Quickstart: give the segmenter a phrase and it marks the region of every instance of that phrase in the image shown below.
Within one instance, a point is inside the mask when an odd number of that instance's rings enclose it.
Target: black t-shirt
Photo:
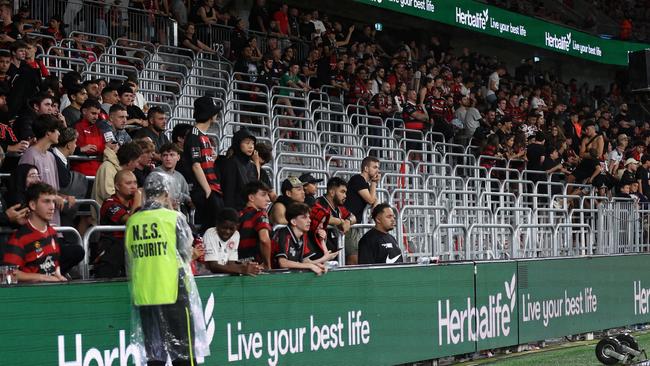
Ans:
[[[527,156],[528,160],[527,169],[532,170],[543,170],[541,159],[545,154],[545,150],[544,145],[538,144],[533,143],[528,146],[527,151]]]
[[[356,217],[358,222],[362,222],[363,214],[364,210],[367,206],[367,202],[359,195],[359,191],[365,189],[369,190],[370,187],[369,184],[362,175],[358,174],[352,177],[349,181],[347,186],[348,190],[347,197],[345,203],[345,207]]]
[[[642,166],[639,166],[636,173],[636,179],[641,181],[642,186],[643,194],[647,196],[650,194],[650,171],[649,171]]]
[[[359,264],[390,264],[403,262],[402,254],[396,239],[391,235],[387,233],[383,233],[372,227],[359,241],[358,260]]]
[[[258,17],[261,18],[262,22],[268,31],[270,17],[269,13],[266,7],[262,6],[254,5],[251,10],[249,18],[249,26],[250,30],[257,31],[262,31],[262,30],[259,24]]]

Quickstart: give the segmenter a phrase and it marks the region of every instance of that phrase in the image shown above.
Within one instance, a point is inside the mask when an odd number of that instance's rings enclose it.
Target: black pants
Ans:
[[[82,246],[81,246],[76,243],[70,243],[65,240],[60,240],[60,261],[61,273],[64,274],[71,270],[75,266],[83,260],[85,252]]]
[[[185,287],[183,279],[184,275],[180,273],[179,278],[178,298],[174,304],[164,305],[141,306],[139,308],[146,352],[149,365],[164,365],[168,354],[172,360],[174,365],[191,365],[190,355],[194,352],[191,348],[194,344],[194,329],[189,300],[188,291]]]
[[[221,195],[213,191],[207,199],[205,198],[205,194],[201,189],[195,190],[191,193],[192,202],[195,204],[196,209],[195,220],[195,224],[201,226],[199,231],[202,233],[210,227],[215,226],[216,216],[217,212],[225,206]]]

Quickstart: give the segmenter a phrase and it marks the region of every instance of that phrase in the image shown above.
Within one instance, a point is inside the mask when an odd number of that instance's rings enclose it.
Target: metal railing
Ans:
[[[70,25],[65,31],[70,32],[77,31],[105,36],[114,39],[125,37],[135,40],[148,42],[153,41],[166,45],[176,45],[178,41],[178,26],[176,21],[169,16],[148,10],[129,7],[129,1],[111,2],[84,0],[50,0],[46,1],[31,1],[29,6],[33,17],[47,22],[52,16],[59,15],[63,17],[64,23]]]

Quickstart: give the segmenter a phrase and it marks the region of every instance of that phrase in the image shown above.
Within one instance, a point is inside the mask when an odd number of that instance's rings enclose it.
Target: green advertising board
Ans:
[[[650,321],[650,269],[647,265],[650,254],[606,257],[462,263],[445,265],[380,267],[337,270],[320,277],[307,273],[279,273],[255,277],[213,276],[198,278],[212,355],[198,361],[201,365],[391,365],[436,358]],[[2,287],[0,291],[3,305],[0,309],[0,360],[6,365],[104,366],[133,365],[135,352],[129,341],[131,310],[126,282],[112,282]]]
[[[512,12],[472,0],[457,0],[453,1],[439,0],[354,0],[358,2],[462,28],[481,33],[514,41],[576,57],[607,64],[628,66],[628,52],[640,50],[650,47],[650,45],[638,43],[604,39],[570,28]]]
[[[649,322],[648,296],[650,296],[650,286],[650,270],[647,263],[648,257],[644,255],[633,255],[624,257],[604,257],[535,261],[519,261],[518,266],[520,321],[520,343],[615,327],[625,325]]]

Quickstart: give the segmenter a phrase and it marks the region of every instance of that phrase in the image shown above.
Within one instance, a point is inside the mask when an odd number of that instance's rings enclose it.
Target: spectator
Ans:
[[[136,134],[136,138],[149,137],[153,142],[155,146],[155,151],[159,151],[162,146],[170,142],[168,137],[164,133],[166,129],[167,121],[167,117],[164,111],[159,107],[155,106],[150,108],[147,115],[148,126],[139,130]],[[159,156],[154,160],[159,161]]]
[[[257,155],[254,155],[254,162],[259,171],[260,176],[260,180],[272,189],[273,185],[270,177],[268,173],[263,167],[265,165],[271,162],[273,158],[272,155],[272,147],[268,143],[264,142],[258,142],[255,146],[255,150],[257,151]],[[275,202],[277,198],[277,193],[272,190],[268,193],[272,202]]]
[[[259,181],[253,181],[245,185],[242,190],[242,194],[247,198],[247,203],[244,209],[240,213],[239,224],[240,242],[238,250],[239,259],[244,262],[253,261],[260,264],[267,269],[271,269],[271,241],[270,237],[272,229],[266,211],[269,202],[268,187]]]
[[[500,91],[499,90],[500,82],[500,78],[506,74],[506,69],[504,65],[499,65],[493,73],[489,77],[487,87],[486,101],[491,105],[497,102],[497,97],[496,92]]]
[[[316,258],[320,249],[317,243],[311,238],[315,234],[310,231],[310,224],[309,207],[303,203],[293,203],[287,207],[285,215],[288,225],[276,231],[273,236],[274,256],[275,268],[298,269],[305,269],[310,270],[318,275],[326,273],[327,269],[324,263],[337,257],[337,252],[330,253],[317,259]],[[326,234],[321,230],[322,240]]]
[[[290,35],[289,19],[288,12],[288,6],[286,3],[282,3],[279,9],[274,13],[273,18],[277,23],[281,34],[288,36]]]
[[[28,187],[36,183],[41,182],[41,176],[37,167],[31,164],[18,164],[14,170],[8,185],[8,191],[13,193],[6,196],[6,201],[9,206],[14,206],[27,207],[26,195],[26,191]]]
[[[362,236],[359,242],[359,264],[391,264],[403,262],[402,253],[397,240],[389,232],[395,228],[396,223],[394,211],[387,203],[380,203],[372,210],[372,217],[375,222],[375,226]]]
[[[36,166],[40,174],[41,181],[50,185],[56,190],[59,188],[58,167],[53,153],[48,150],[57,143],[60,133],[58,129],[58,122],[52,116],[44,115],[37,118],[34,123],[33,127],[34,135],[37,139],[36,143],[26,150],[20,159],[18,164],[30,164]],[[66,205],[64,200],[68,200],[73,206],[75,200],[74,197],[54,195],[56,204],[54,215],[51,221],[56,225],[60,225],[60,210]]]
[[[339,232],[345,235],[357,221],[356,217],[346,209],[344,205],[346,200],[347,190],[347,184],[342,178],[334,177],[329,180],[327,184],[327,191],[326,195],[319,197],[316,203],[312,208],[310,213],[311,221],[311,231],[316,232],[320,229],[326,230],[327,234],[326,242],[321,245],[324,256],[331,252],[335,252],[339,250],[338,240]],[[337,227],[335,229],[328,229],[329,225]]]
[[[184,123],[180,123],[175,126],[172,130],[172,135],[171,133],[172,140],[171,142],[177,146],[182,150],[183,150],[185,140],[186,136],[190,133],[193,127],[191,124]]]
[[[309,173],[303,173],[298,179],[303,183],[304,195],[304,203],[311,208],[316,203],[317,183],[323,182],[323,179],[317,179]]]
[[[143,94],[139,90],[139,86],[137,77],[135,74],[131,74],[128,78],[126,85],[132,89],[133,93],[133,105],[140,109],[144,114],[148,113],[149,107],[147,104]]]
[[[115,175],[114,180],[115,193],[105,200],[101,206],[101,225],[125,225],[128,219],[142,205],[142,192],[138,189],[136,176],[129,170],[121,170]],[[124,231],[116,231],[108,233],[102,233],[101,237],[93,254],[91,254],[91,261],[94,265],[95,278],[103,278],[126,277],[125,266]]]
[[[220,159],[219,170],[221,178],[221,186],[223,193],[225,207],[229,207],[239,211],[243,209],[246,204],[244,200],[247,197],[241,197],[238,193],[240,189],[248,183],[254,181],[258,181],[260,177],[259,167],[254,163],[257,153],[255,149],[256,137],[246,128],[242,128],[233,135],[231,146],[228,151],[225,159]]]
[[[636,179],[639,184],[639,192],[647,197],[650,195],[650,157],[646,155],[642,157],[641,161],[641,165],[638,167]]]
[[[588,155],[581,159],[580,163],[577,166],[567,180],[568,183],[591,184],[593,181],[601,172],[600,164],[598,158],[598,152],[594,149],[590,149]]]
[[[143,187],[147,176],[151,173],[154,168],[153,159],[155,152],[155,146],[152,141],[148,138],[144,138],[140,139],[134,140],[138,145],[141,149],[142,153],[139,158],[136,165],[135,169],[133,171],[137,178],[139,187]]]
[[[109,111],[109,118],[107,122],[102,124],[102,129],[104,133],[105,140],[110,141],[114,141],[119,147],[133,140],[125,129],[128,116],[125,108],[119,104],[114,104]]]
[[[67,95],[70,101],[70,105],[63,109],[62,113],[65,118],[67,125],[71,127],[75,127],[76,123],[81,119],[82,115],[81,108],[88,98],[87,90],[80,85],[73,85],[68,88]]]
[[[281,183],[281,194],[274,203],[269,211],[272,225],[286,225],[285,212],[288,205],[295,202],[304,203],[305,195],[304,187],[305,183],[301,181],[298,178],[290,176]]]
[[[407,101],[402,110],[402,118],[404,121],[404,125],[407,130],[413,130],[419,132],[406,131],[406,138],[410,140],[418,140],[422,138],[422,133],[428,130],[430,125],[428,113],[421,104],[416,104],[417,94],[415,90],[409,90],[407,96]],[[411,142],[407,142],[406,147],[407,150],[423,150],[420,144]]]
[[[3,262],[12,265],[18,266],[17,276],[18,282],[64,282],[68,279],[63,276],[60,264],[61,253],[57,233],[50,224],[54,218],[56,202],[56,190],[45,183],[35,183],[26,190],[26,201],[30,211],[29,218],[26,224],[22,225],[16,232],[11,235],[4,252]]]
[[[174,144],[168,143],[160,147],[161,165],[153,170],[155,172],[160,172],[169,175],[173,183],[175,189],[174,190],[179,196],[174,198],[176,201],[174,206],[185,205],[187,208],[191,203],[189,188],[187,182],[182,174],[175,170],[176,166],[180,159],[182,150]]]
[[[247,274],[254,276],[260,273],[263,269],[257,262],[240,262],[238,252],[240,237],[238,230],[239,218],[238,212],[231,208],[225,208],[217,213],[215,226],[208,229],[203,236],[203,240],[205,248],[205,263],[208,269],[213,273]]]
[[[251,10],[249,18],[249,30],[265,33],[267,32],[269,26],[270,18],[269,12],[266,5],[266,0],[256,0]]]
[[[7,146],[4,146],[8,152],[22,152],[29,146],[28,141],[34,137],[32,127],[34,121],[38,116],[45,115],[52,115],[54,112],[52,105],[52,98],[45,95],[37,95],[29,100],[29,108],[24,108],[13,124],[13,130],[15,133],[15,138],[7,142]]]
[[[92,80],[87,80],[82,83],[82,85],[86,90],[89,99],[101,100],[101,91],[99,88],[99,83],[97,80],[91,79]]]
[[[625,162],[625,168],[622,172],[619,178],[620,182],[626,181],[631,183],[637,181],[636,177],[639,164],[639,162],[633,158],[628,158]]]
[[[217,52],[197,38],[195,25],[192,23],[188,23],[186,29],[184,38],[182,42],[182,45],[187,48],[192,50],[194,53],[198,54],[204,52],[211,54],[215,54]],[[191,56],[195,56],[192,53]]]
[[[350,212],[359,222],[363,222],[364,214],[365,210],[368,205],[374,207],[377,203],[377,186],[381,179],[381,175],[379,167],[379,160],[375,157],[370,156],[363,159],[361,166],[361,173],[351,177],[347,185],[348,191],[345,206]],[[351,264],[357,264],[358,260],[358,246],[359,240],[363,234],[362,229],[352,229],[347,234],[345,239],[346,257],[346,263]]]
[[[138,106],[134,105],[134,99],[135,95],[133,89],[126,84],[118,89],[119,104],[126,108],[127,114],[127,125],[134,125],[143,127],[147,127],[148,123],[147,117],[143,111]]]
[[[629,142],[629,137],[624,134],[618,134],[617,139],[616,147],[609,154],[609,159],[608,164],[610,171],[614,176],[618,176],[619,169],[622,169],[621,163],[624,159]]]
[[[71,100],[68,95],[68,93],[75,85],[81,86],[81,76],[78,72],[74,71],[70,71],[63,75],[61,82],[63,86],[64,93],[61,98],[60,110],[64,110],[71,104]],[[80,101],[79,106],[86,100]],[[73,123],[77,121],[73,121]]]
[[[220,208],[224,207],[222,190],[214,159],[214,145],[206,133],[214,122],[216,117],[221,112],[221,107],[216,106],[212,98],[205,96],[194,100],[194,117],[196,125],[187,136],[184,142],[183,154],[186,173],[185,178],[193,188],[191,192],[192,201],[196,206],[196,216],[195,221],[206,229],[215,222],[214,215]]]
[[[88,187],[88,182],[86,176],[74,171],[70,170],[70,163],[68,160],[69,156],[73,154],[76,149],[78,134],[74,128],[67,127],[67,128],[60,129],[60,133],[58,141],[50,150],[53,154],[56,160],[59,181],[60,193],[74,197],[76,199],[81,199],[85,198]],[[71,210],[62,213],[62,225],[71,227],[76,211]]]
[[[111,148],[106,150],[104,156],[104,160],[96,173],[94,182],[91,194],[91,198],[97,202],[101,206],[103,202],[115,193],[114,178],[119,171],[123,170],[134,171],[142,154],[142,150],[138,144],[134,142],[129,142],[119,147],[116,154]]]
[[[101,94],[101,98],[102,102],[101,106],[104,113],[110,114],[110,110],[112,106],[117,104],[119,102],[119,98],[117,90],[110,86],[106,86],[108,87],[103,88]]]
[[[82,118],[75,126],[79,136],[77,144],[78,144],[80,153],[91,158],[84,161],[74,161],[71,168],[87,176],[94,176],[101,164],[100,160],[92,157],[102,156],[106,147],[116,150],[118,146],[115,140],[106,141],[105,136],[98,124],[98,117],[101,110],[101,105],[95,99],[89,99],[81,106]]]
[[[382,119],[391,118],[397,110],[394,105],[394,101],[390,94],[390,84],[384,82],[381,87],[380,92],[372,97],[368,106],[370,114],[372,114],[381,117]]]

